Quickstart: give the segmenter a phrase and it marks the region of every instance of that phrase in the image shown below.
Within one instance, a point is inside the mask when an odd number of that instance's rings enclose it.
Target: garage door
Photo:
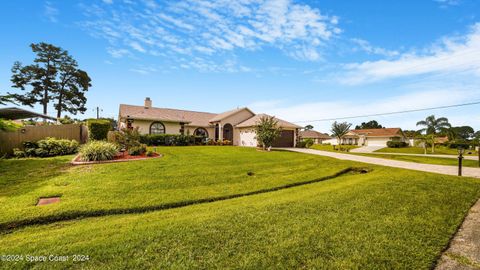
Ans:
[[[294,131],[290,130],[283,130],[280,135],[280,137],[275,140],[273,144],[273,147],[293,147],[294,145]]]
[[[367,143],[368,146],[382,146],[386,147],[386,142],[388,141],[384,138],[368,138]]]

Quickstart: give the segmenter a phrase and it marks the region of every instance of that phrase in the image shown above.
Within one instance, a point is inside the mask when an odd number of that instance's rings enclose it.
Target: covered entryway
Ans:
[[[233,126],[230,124],[228,123],[223,126],[223,140],[230,140],[228,141],[233,142]]]
[[[294,147],[294,131],[292,130],[282,130],[280,135],[274,142],[272,146],[275,147]]]

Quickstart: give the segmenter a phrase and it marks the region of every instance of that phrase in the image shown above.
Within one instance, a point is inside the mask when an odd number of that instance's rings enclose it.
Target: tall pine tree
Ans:
[[[85,71],[78,69],[78,64],[66,51],[59,47],[44,42],[36,44],[31,44],[32,51],[36,54],[33,64],[24,66],[19,62],[15,62],[12,69],[12,87],[27,91],[22,94],[8,94],[12,99],[24,105],[31,106],[38,104],[42,105],[44,114],[48,114],[48,106],[52,100],[57,111],[57,117],[60,118],[63,111],[75,114],[79,112],[82,113],[86,110],[85,106],[86,98],[84,94],[91,85],[89,76]]]

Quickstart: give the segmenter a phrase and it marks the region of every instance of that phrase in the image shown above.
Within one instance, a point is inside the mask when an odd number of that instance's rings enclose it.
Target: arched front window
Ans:
[[[165,134],[165,127],[163,123],[159,122],[155,122],[151,124],[150,129],[150,134]]]
[[[196,130],[195,128],[194,135],[200,137],[206,137],[204,138],[208,137],[208,133],[206,129],[204,128],[197,128]]]

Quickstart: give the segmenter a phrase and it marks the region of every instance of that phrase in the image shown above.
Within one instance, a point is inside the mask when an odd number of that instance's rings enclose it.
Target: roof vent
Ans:
[[[146,97],[145,100],[144,105],[146,109],[147,107],[147,109],[152,107],[152,100],[148,97]]]

